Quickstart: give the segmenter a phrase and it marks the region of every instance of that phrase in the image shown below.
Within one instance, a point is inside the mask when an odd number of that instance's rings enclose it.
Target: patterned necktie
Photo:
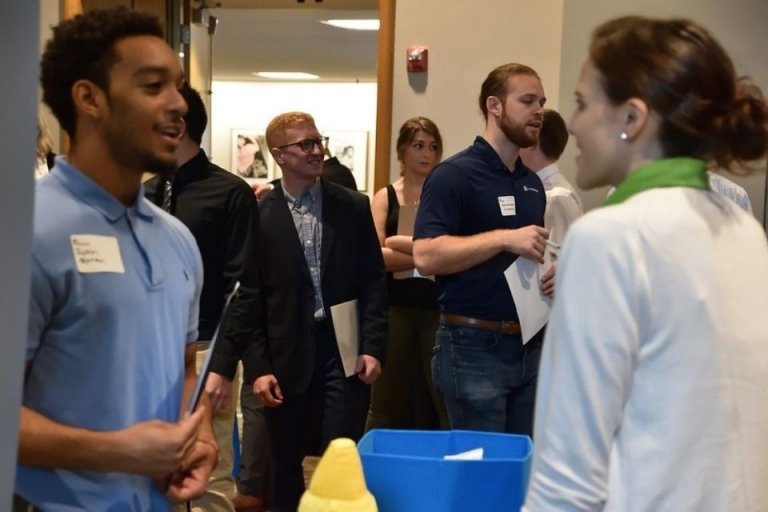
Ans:
[[[161,207],[163,210],[170,213],[172,207],[174,176],[166,177],[163,183],[163,197]]]

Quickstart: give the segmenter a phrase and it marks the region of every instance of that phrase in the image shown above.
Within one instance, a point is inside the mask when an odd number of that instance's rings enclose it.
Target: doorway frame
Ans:
[[[392,120],[393,90],[394,44],[396,0],[379,0],[379,16],[380,22],[377,57],[377,101],[376,124],[375,159],[373,186],[372,193],[374,193],[388,184],[390,179]]]

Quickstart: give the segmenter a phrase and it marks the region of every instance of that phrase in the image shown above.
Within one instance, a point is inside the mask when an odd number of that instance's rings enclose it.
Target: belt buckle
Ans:
[[[505,333],[516,330],[516,329],[513,328],[517,325],[517,322],[513,321],[506,321],[502,320],[501,322],[500,320],[500,329],[499,327],[500,332]]]

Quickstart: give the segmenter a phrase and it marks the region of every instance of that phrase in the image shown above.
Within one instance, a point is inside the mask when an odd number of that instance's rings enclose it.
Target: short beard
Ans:
[[[498,125],[508,140],[519,148],[526,148],[534,146],[538,141],[538,135],[532,136],[527,133],[524,125],[514,124],[508,119],[503,108]]]

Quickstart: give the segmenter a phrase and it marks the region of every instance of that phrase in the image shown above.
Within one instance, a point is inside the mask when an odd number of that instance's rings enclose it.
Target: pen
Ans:
[[[554,249],[561,249],[561,245],[547,239],[545,244]]]

